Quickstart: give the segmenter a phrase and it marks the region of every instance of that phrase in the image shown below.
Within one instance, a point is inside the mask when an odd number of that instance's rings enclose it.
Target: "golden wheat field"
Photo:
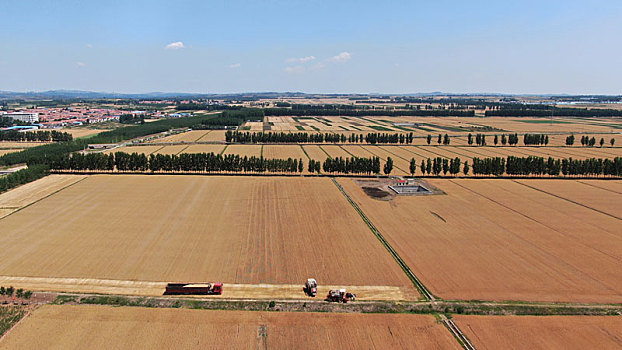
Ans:
[[[592,186],[572,180],[506,180],[432,179],[427,182],[443,191],[447,195],[419,196],[400,196],[390,201],[380,201],[367,196],[359,186],[349,179],[338,180],[414,272],[433,293],[446,299],[557,301],[622,303],[622,239],[618,203],[622,203],[622,193],[593,187],[620,186],[621,181],[595,180],[589,182]]]
[[[536,350],[541,349],[618,349],[622,347],[622,317],[616,316],[597,317],[593,316],[477,316],[455,315],[454,320],[461,330],[466,334],[477,349],[506,349],[515,348]]]
[[[302,348],[317,349],[334,348],[359,349],[385,347],[404,349],[460,349],[459,345],[434,317],[426,315],[414,315],[307,313],[193,310],[183,309],[154,309],[131,307],[81,306],[44,306],[36,310],[0,341],[0,349],[48,349],[52,348],[127,349],[185,348],[204,349],[251,349],[258,348],[291,349]]]
[[[383,116],[310,116],[302,117],[280,116],[270,116],[265,118],[264,123],[250,122],[245,125],[252,131],[313,131],[345,133],[374,132],[412,132],[415,136],[436,135],[440,133],[452,135],[471,133],[485,133],[489,135],[504,133],[537,133],[541,132],[552,133],[599,133],[603,134],[620,133],[618,118],[579,118],[557,117],[550,118],[520,117],[426,117],[400,116],[395,117]]]
[[[95,175],[91,176],[0,220],[3,229],[0,236],[5,244],[0,260],[0,276],[17,276],[152,281],[220,281],[227,283],[248,283],[297,284],[313,276],[324,284],[395,286],[413,288],[409,280],[332,182],[327,178],[174,176]]]

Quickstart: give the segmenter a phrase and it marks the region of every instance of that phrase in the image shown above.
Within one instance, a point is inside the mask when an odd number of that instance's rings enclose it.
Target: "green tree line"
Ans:
[[[9,165],[25,163],[29,165],[40,164],[48,164],[70,153],[84,149],[90,144],[103,143],[114,143],[167,131],[171,129],[187,128],[199,125],[204,121],[219,117],[221,114],[215,114],[169,119],[164,119],[152,122],[136,125],[127,126],[108,131],[103,132],[87,140],[83,139],[78,139],[70,141],[60,142],[28,148],[22,151],[7,154],[0,157],[0,165]]]
[[[30,142],[43,141],[51,141],[56,142],[69,141],[73,140],[73,136],[70,133],[53,130],[47,131],[49,130],[27,131],[6,130],[4,131],[0,131],[0,141],[16,141],[21,142],[26,141]]]
[[[0,193],[4,192],[8,190],[21,185],[38,179],[48,175],[49,174],[49,170],[48,166],[44,165],[34,165],[27,168],[20,170],[16,172],[10,173],[4,176],[0,176]]]
[[[227,131],[225,134],[225,141],[227,142],[256,144],[257,143],[346,143],[344,142],[353,143],[383,144],[411,144],[415,138],[413,133],[406,134],[400,133],[381,133],[353,134],[348,135],[333,133],[301,133],[279,132],[255,132]]]
[[[50,165],[53,170],[83,170],[120,171],[159,172],[164,171],[215,172],[283,172],[295,173],[304,171],[304,164],[302,159],[269,159],[254,156],[224,155],[211,153],[183,153],[178,155],[152,154],[148,156],[144,154],[134,153],[117,152],[109,154],[97,153],[84,154],[80,153],[72,153],[59,158]]]

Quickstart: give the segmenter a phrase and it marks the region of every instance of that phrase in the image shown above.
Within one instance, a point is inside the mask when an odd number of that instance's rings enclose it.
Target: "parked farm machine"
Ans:
[[[356,299],[356,295],[352,293],[347,292],[346,289],[341,289],[337,290],[330,290],[326,298],[327,301],[332,302],[338,302],[346,303],[350,301],[354,301]]]
[[[164,294],[167,295],[221,295],[223,291],[223,284],[221,283],[168,283]]]
[[[317,283],[315,279],[311,278],[307,280],[304,287],[304,291],[308,296],[315,297],[317,293]]]

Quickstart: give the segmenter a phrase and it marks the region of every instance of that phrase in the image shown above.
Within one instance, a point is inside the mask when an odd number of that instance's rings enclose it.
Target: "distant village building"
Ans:
[[[39,121],[39,117],[38,113],[25,113],[16,112],[12,113],[7,113],[2,115],[5,117],[9,117],[15,120],[18,120],[24,122],[32,123],[36,123]]]

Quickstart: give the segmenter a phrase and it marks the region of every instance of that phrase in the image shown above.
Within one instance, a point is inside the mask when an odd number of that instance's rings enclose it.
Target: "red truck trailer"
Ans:
[[[223,284],[221,283],[168,283],[164,294],[167,295],[221,295],[223,290]]]

